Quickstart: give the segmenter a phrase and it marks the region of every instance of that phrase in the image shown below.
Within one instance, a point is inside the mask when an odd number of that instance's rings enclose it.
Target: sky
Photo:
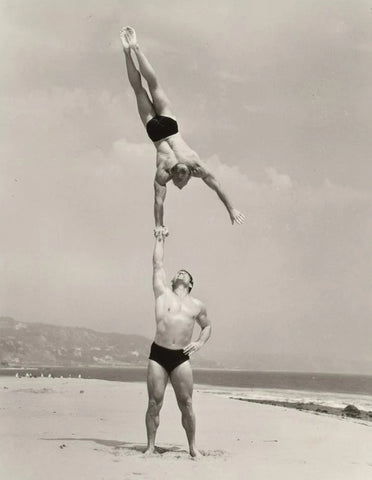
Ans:
[[[194,295],[204,301],[213,325],[213,335],[203,351],[203,356],[227,364],[251,369],[370,373],[372,369],[372,214],[372,141],[370,113],[372,109],[372,3],[365,1],[219,0],[103,1],[10,0],[0,3],[1,68],[0,159],[0,314],[21,321],[87,327],[95,330],[142,334],[152,339],[155,330],[153,293],[151,285],[153,236],[153,182],[156,152],[138,117],[135,100],[127,79],[118,31],[124,24],[135,27],[140,45],[154,67],[175,111],[183,137],[215,173],[235,206],[247,216],[244,226],[231,226],[226,210],[213,191],[196,178],[182,192],[169,185],[165,208],[165,222],[171,233],[165,244],[165,268],[170,279],[178,268],[186,268],[194,275]]]

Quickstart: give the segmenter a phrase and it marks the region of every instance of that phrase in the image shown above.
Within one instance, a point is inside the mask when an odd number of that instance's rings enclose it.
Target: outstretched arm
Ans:
[[[235,209],[232,205],[226,194],[217,180],[210,172],[208,174],[202,177],[202,180],[212,189],[216,192],[218,196],[225,206],[228,211],[232,224],[236,223],[240,224],[244,223],[245,217],[242,213]]]
[[[155,242],[153,254],[153,288],[155,299],[166,291],[166,277],[164,268],[163,264],[164,254],[164,246],[166,233],[164,229],[158,233],[155,229]]]
[[[167,180],[162,173],[158,171],[155,177],[154,184],[154,210],[155,224],[155,228],[162,227],[164,226],[164,219],[163,221],[164,213],[164,203],[166,195],[167,190],[166,185]]]
[[[188,355],[192,354],[199,350],[208,340],[211,334],[211,321],[209,320],[205,306],[201,304],[200,312],[196,320],[200,327],[201,331],[198,339],[196,342],[192,342],[183,349],[183,352]]]

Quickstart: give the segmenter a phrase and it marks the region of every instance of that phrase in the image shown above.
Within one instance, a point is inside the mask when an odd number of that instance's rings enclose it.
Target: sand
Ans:
[[[305,412],[281,407],[239,401],[205,391],[200,387],[195,387],[194,402],[197,419],[197,446],[206,455],[199,461],[192,461],[187,450],[186,437],[180,422],[180,416],[171,387],[167,390],[157,438],[159,454],[150,458],[144,458],[145,438],[144,413],[148,402],[145,383],[124,383],[99,380],[0,377],[0,480],[76,480],[173,479],[182,480],[199,479],[208,480],[225,479],[367,480],[372,477],[372,423],[358,420]]]

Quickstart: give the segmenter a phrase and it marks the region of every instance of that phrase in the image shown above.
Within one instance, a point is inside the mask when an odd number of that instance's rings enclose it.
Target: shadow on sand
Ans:
[[[113,453],[118,455],[122,450],[123,454],[126,450],[128,454],[133,454],[138,453],[143,454],[146,449],[146,445],[114,440],[109,440],[93,438],[61,437],[55,437],[53,438],[40,438],[40,440],[50,441],[67,442],[71,441],[92,442],[104,447],[108,447],[114,449]],[[189,456],[189,452],[185,448],[177,446],[163,447],[156,446],[156,454],[163,455],[168,453]],[[220,457],[226,452],[218,451],[206,451],[202,450],[201,452],[203,456],[210,457]],[[59,448],[65,448],[66,444],[61,444]]]

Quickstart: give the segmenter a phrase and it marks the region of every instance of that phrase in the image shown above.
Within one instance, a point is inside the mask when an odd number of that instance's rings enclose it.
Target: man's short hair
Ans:
[[[186,173],[190,175],[191,177],[191,171],[189,167],[186,164],[182,163],[177,163],[170,169],[170,173],[173,175],[179,173]]]

